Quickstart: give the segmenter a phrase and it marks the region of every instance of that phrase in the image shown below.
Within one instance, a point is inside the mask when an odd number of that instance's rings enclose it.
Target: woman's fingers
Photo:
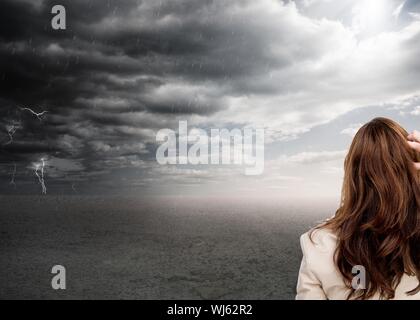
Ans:
[[[409,140],[408,143],[409,145],[412,149],[417,151],[420,152],[420,132],[418,131],[414,131],[406,138]],[[414,164],[416,168],[416,169],[420,171],[420,163],[418,162]]]
[[[419,152],[420,152],[420,132],[415,130],[413,132],[409,134],[407,138],[408,142],[408,144],[410,147],[410,148]],[[416,168],[416,169],[420,171],[420,162],[415,162],[414,164]]]
[[[420,143],[418,142],[408,141],[409,146],[413,149],[419,152],[420,152]]]
[[[415,130],[410,135],[409,133],[408,138],[407,136],[408,142],[411,148],[419,152],[420,152],[420,132]]]
[[[409,141],[416,142],[420,143],[420,132],[415,130],[416,131],[414,131],[410,134],[409,134],[407,138],[408,138]]]

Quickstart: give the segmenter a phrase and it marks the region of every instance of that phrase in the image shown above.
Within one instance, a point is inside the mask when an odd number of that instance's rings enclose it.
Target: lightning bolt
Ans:
[[[13,141],[13,137],[18,128],[14,125],[11,126],[7,128],[7,133],[9,137],[9,141],[5,144],[7,145],[12,143]]]
[[[44,176],[45,161],[42,157],[41,159],[41,163],[39,163],[35,164],[35,174],[38,179],[40,184],[42,188],[42,193],[45,194],[46,194],[47,191],[45,183]]]
[[[11,179],[10,184],[14,186],[15,190],[16,188],[15,177],[17,169],[16,163],[14,163],[14,168],[12,172],[11,173]]]
[[[24,111],[28,111],[29,112],[38,118],[39,121],[42,121],[42,116],[44,116],[47,112],[48,114],[48,111],[36,112],[30,108],[26,107],[20,107],[20,110]]]
[[[10,124],[5,126],[9,139],[4,145],[8,145],[14,142],[14,136],[17,130],[22,128],[21,122],[19,121],[14,121]]]
[[[40,162],[34,164],[33,169],[34,169],[34,173],[38,180],[41,186],[43,195],[47,193],[47,189],[45,183],[44,175],[45,167],[45,159],[41,157]],[[14,142],[14,136],[17,130],[22,128],[21,121],[12,121],[15,122],[7,126],[6,125],[6,130],[9,137],[9,141],[4,144],[8,145]],[[35,116],[40,122],[42,122],[44,115],[49,112],[45,110],[40,112],[37,112],[32,109],[28,107],[17,107],[23,112],[28,112]],[[11,179],[9,184],[14,186],[16,188],[15,178],[17,171],[17,166],[15,162],[13,165],[13,171],[11,171]]]

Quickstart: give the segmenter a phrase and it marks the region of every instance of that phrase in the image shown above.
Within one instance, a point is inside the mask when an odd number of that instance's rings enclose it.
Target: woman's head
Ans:
[[[392,298],[396,286],[405,272],[420,278],[420,183],[419,174],[413,163],[419,161],[418,156],[409,146],[407,140],[408,133],[397,123],[385,118],[375,118],[360,129],[355,136],[345,161],[345,173],[342,194],[342,202],[334,218],[325,224],[334,229],[338,236],[338,245],[335,258],[338,267],[350,288],[352,266],[363,265],[366,270],[368,283],[366,289],[360,292],[352,290],[351,297],[366,299],[378,293],[384,298]],[[414,293],[420,290],[419,286],[410,292]]]

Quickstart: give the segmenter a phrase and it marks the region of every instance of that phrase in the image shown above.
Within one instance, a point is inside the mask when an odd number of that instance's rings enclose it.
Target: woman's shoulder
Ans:
[[[300,240],[303,254],[302,265],[301,269],[303,273],[301,277],[302,281],[312,281],[320,286],[325,295],[330,299],[345,299],[348,293],[348,290],[339,271],[336,266],[334,259],[334,257],[337,245],[337,237],[334,231],[327,226],[323,226],[321,225],[310,230],[302,235],[301,234]],[[305,275],[310,275],[310,277],[305,277]]]
[[[337,242],[337,237],[334,231],[329,228],[329,227],[321,225],[311,229],[300,236],[300,241],[303,253],[305,254],[311,252],[321,252],[328,253],[335,250]]]

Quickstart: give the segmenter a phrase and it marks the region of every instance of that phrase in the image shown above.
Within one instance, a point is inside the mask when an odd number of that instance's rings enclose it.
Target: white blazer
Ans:
[[[298,279],[296,300],[343,300],[347,298],[349,291],[345,284],[341,275],[334,262],[334,254],[336,247],[337,240],[332,231],[322,228],[314,231],[312,237],[313,243],[309,238],[309,231],[300,237],[300,242],[303,254]],[[419,283],[416,277],[412,276],[404,275],[395,292],[395,300],[420,300],[420,292],[411,296],[405,293],[415,288]],[[371,299],[379,299],[378,293]]]

